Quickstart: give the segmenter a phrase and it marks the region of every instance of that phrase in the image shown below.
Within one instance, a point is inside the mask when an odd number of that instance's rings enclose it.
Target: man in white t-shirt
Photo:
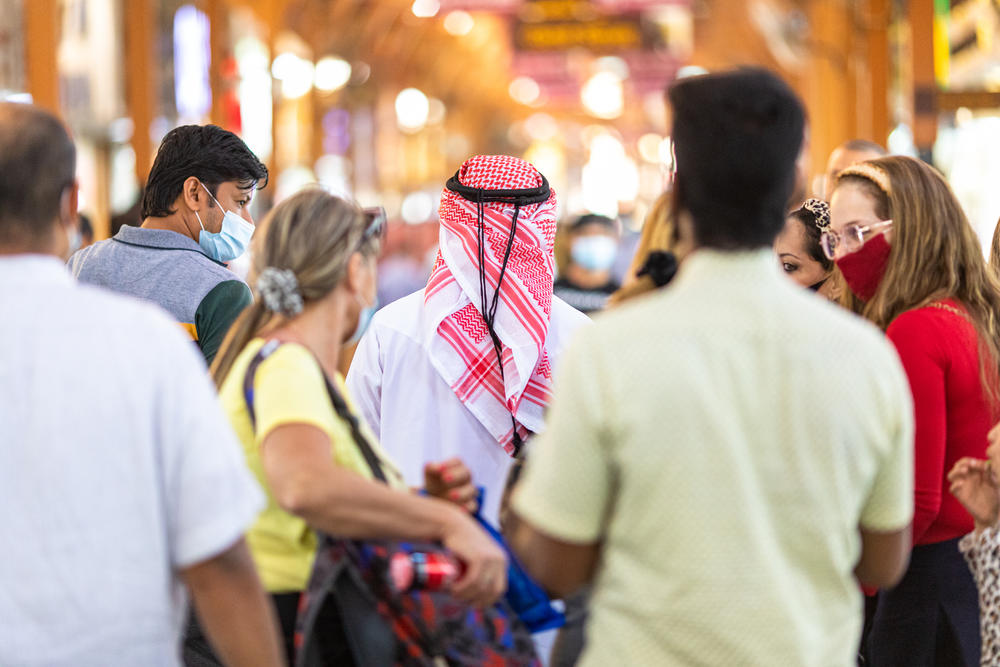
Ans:
[[[514,493],[512,543],[529,571],[554,592],[566,594],[589,582],[594,585],[581,665],[854,665],[862,626],[861,583],[891,587],[904,573],[910,547],[913,471],[913,415],[907,380],[892,348],[877,329],[784,279],[770,246],[782,227],[803,134],[804,110],[792,91],[771,73],[750,69],[683,79],[670,90],[676,163],[675,201],[680,239],[694,246],[669,288],[610,313],[575,338],[562,362],[546,430],[535,443],[521,484]]]
[[[242,535],[262,505],[262,495],[245,464],[196,351],[175,323],[153,306],[75,283],[63,265],[76,216],[75,148],[60,121],[32,106],[0,104],[0,297],[6,324],[0,328],[0,531],[6,548],[0,562],[0,665],[91,666],[172,666],[180,664],[180,635],[189,593],[218,652],[230,665],[279,665],[283,663],[273,610],[256,574]]]

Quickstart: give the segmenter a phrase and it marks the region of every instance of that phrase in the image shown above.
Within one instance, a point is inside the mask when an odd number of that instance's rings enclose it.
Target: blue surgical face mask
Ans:
[[[617,241],[611,237],[600,235],[590,236],[580,237],[573,242],[571,250],[571,257],[574,263],[589,271],[605,271],[610,269],[613,265],[617,256]]]
[[[370,325],[374,315],[378,309],[378,298],[377,295],[370,306],[364,306],[362,302],[362,308],[359,314],[358,323],[354,332],[347,342],[348,345],[352,345],[360,341],[366,332]]]
[[[71,255],[82,247],[82,235],[77,227],[73,227],[67,232],[68,244],[68,253]]]
[[[234,212],[223,209],[224,213],[221,230],[215,233],[206,231],[197,211],[195,213],[201,227],[198,243],[208,256],[220,262],[228,262],[242,255],[246,250],[254,231],[254,226]],[[221,205],[202,183],[203,188],[221,209]]]

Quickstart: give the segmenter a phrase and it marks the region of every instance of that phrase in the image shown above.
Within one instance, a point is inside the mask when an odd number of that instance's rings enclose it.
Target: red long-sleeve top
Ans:
[[[996,414],[984,392],[980,372],[978,336],[961,305],[950,299],[931,305],[905,312],[892,321],[887,330],[887,336],[896,348],[910,383],[915,412],[915,508],[912,531],[914,545],[931,544],[959,537],[973,530],[973,519],[960,503],[948,492],[949,486],[946,476],[957,460],[966,456],[985,458],[987,435]]]

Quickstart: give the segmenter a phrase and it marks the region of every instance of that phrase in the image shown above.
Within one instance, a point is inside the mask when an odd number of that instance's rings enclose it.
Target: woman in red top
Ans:
[[[913,548],[908,572],[898,587],[881,593],[867,649],[871,665],[976,665],[980,660],[977,589],[956,543],[973,528],[972,518],[948,491],[947,474],[956,461],[965,456],[983,458],[988,432],[997,415],[1000,348],[1000,285],[987,268],[978,240],[946,181],[928,165],[907,157],[889,157],[862,163],[841,172],[831,204],[831,229],[822,238],[825,251],[838,265],[862,315],[884,329],[897,350],[910,381],[916,419]]]

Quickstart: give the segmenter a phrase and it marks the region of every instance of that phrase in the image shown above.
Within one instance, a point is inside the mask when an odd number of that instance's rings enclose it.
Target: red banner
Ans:
[[[469,11],[481,11],[506,14],[512,13],[516,13],[522,5],[524,0],[440,0],[440,12],[447,12],[456,10]]]
[[[692,0],[593,0],[594,4],[612,13],[652,10],[660,7],[669,6],[679,6],[686,7],[692,5]]]
[[[440,0],[440,11],[445,12],[456,10],[471,11],[482,11],[506,14],[515,13],[525,4],[526,0]],[[593,4],[605,13],[612,14],[651,10],[661,7],[670,6],[690,6],[693,0],[593,0]]]
[[[514,54],[513,69],[516,75],[528,77],[536,81],[549,101],[558,101],[579,96],[585,76],[574,64],[570,55],[564,52],[522,52]],[[649,51],[634,51],[619,54],[629,67],[629,76],[624,83],[627,88],[638,94],[663,91],[674,78],[681,64],[674,58],[661,52]]]

